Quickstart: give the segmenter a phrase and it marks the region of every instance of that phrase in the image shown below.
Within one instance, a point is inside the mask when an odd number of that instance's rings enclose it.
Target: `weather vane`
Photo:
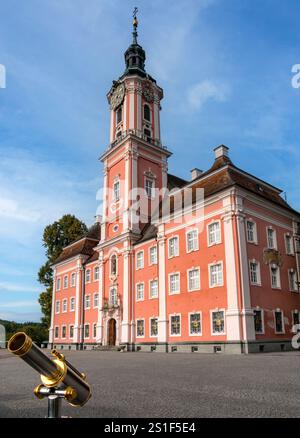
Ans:
[[[138,12],[138,8],[136,7],[135,6],[133,13],[133,18],[136,18]]]

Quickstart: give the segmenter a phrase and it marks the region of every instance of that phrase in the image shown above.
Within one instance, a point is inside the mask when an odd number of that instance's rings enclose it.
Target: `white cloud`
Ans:
[[[6,291],[13,292],[40,292],[42,288],[38,288],[37,286],[32,286],[30,285],[26,286],[22,284],[18,284],[7,282],[0,282],[0,292],[8,292]]]
[[[4,304],[0,304],[0,309],[3,308],[12,308],[17,309],[15,308],[33,307],[37,307],[37,301],[32,301],[16,301],[8,302]]]
[[[18,220],[19,221],[32,222],[36,222],[40,218],[40,214],[38,212],[27,210],[22,210],[22,209],[18,203],[18,202],[12,199],[2,198],[0,196],[0,217],[4,217]]]
[[[187,96],[188,104],[194,109],[201,109],[202,107],[207,101],[212,100],[219,102],[223,102],[227,100],[229,92],[229,89],[227,85],[219,83],[209,80],[205,80],[192,86],[188,89]]]

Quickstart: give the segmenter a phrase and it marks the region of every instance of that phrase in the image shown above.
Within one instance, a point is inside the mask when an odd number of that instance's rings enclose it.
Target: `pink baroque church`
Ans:
[[[110,144],[101,157],[104,168],[103,212],[86,235],[66,247],[53,266],[54,284],[49,345],[64,349],[95,349],[117,348],[129,351],[173,352],[202,352],[247,353],[291,349],[291,340],[299,323],[300,216],[281,196],[282,191],[239,168],[230,160],[228,147],[222,145],[214,149],[214,162],[206,172],[193,168],[189,182],[168,173],[168,159],[172,153],[161,144],[160,127],[160,103],[163,98],[163,91],[145,69],[145,52],[137,40],[137,21],[135,17],[132,43],[125,53],[126,72],[114,83],[107,96],[110,107]]]

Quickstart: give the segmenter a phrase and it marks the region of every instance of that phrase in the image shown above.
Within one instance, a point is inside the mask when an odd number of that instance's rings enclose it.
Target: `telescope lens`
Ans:
[[[12,353],[16,355],[21,356],[25,354],[30,350],[32,345],[32,341],[30,337],[26,335],[27,334],[23,332],[19,332],[11,337],[8,343],[8,350]]]

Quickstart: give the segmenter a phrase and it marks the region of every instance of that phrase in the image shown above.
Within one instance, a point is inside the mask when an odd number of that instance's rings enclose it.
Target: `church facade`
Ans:
[[[300,216],[281,196],[281,190],[242,170],[231,161],[228,148],[222,145],[214,149],[214,162],[208,171],[193,170],[189,182],[168,173],[168,159],[172,153],[161,143],[160,124],[160,103],[163,98],[163,91],[145,69],[145,53],[137,40],[137,21],[135,17],[132,43],[125,53],[126,71],[113,85],[107,96],[110,108],[110,144],[101,157],[104,169],[103,213],[85,236],[66,247],[53,266],[54,283],[49,343],[51,347],[85,349],[116,346],[129,351],[175,352],[244,353],[291,349],[291,340],[300,321],[299,273],[300,263]]]

